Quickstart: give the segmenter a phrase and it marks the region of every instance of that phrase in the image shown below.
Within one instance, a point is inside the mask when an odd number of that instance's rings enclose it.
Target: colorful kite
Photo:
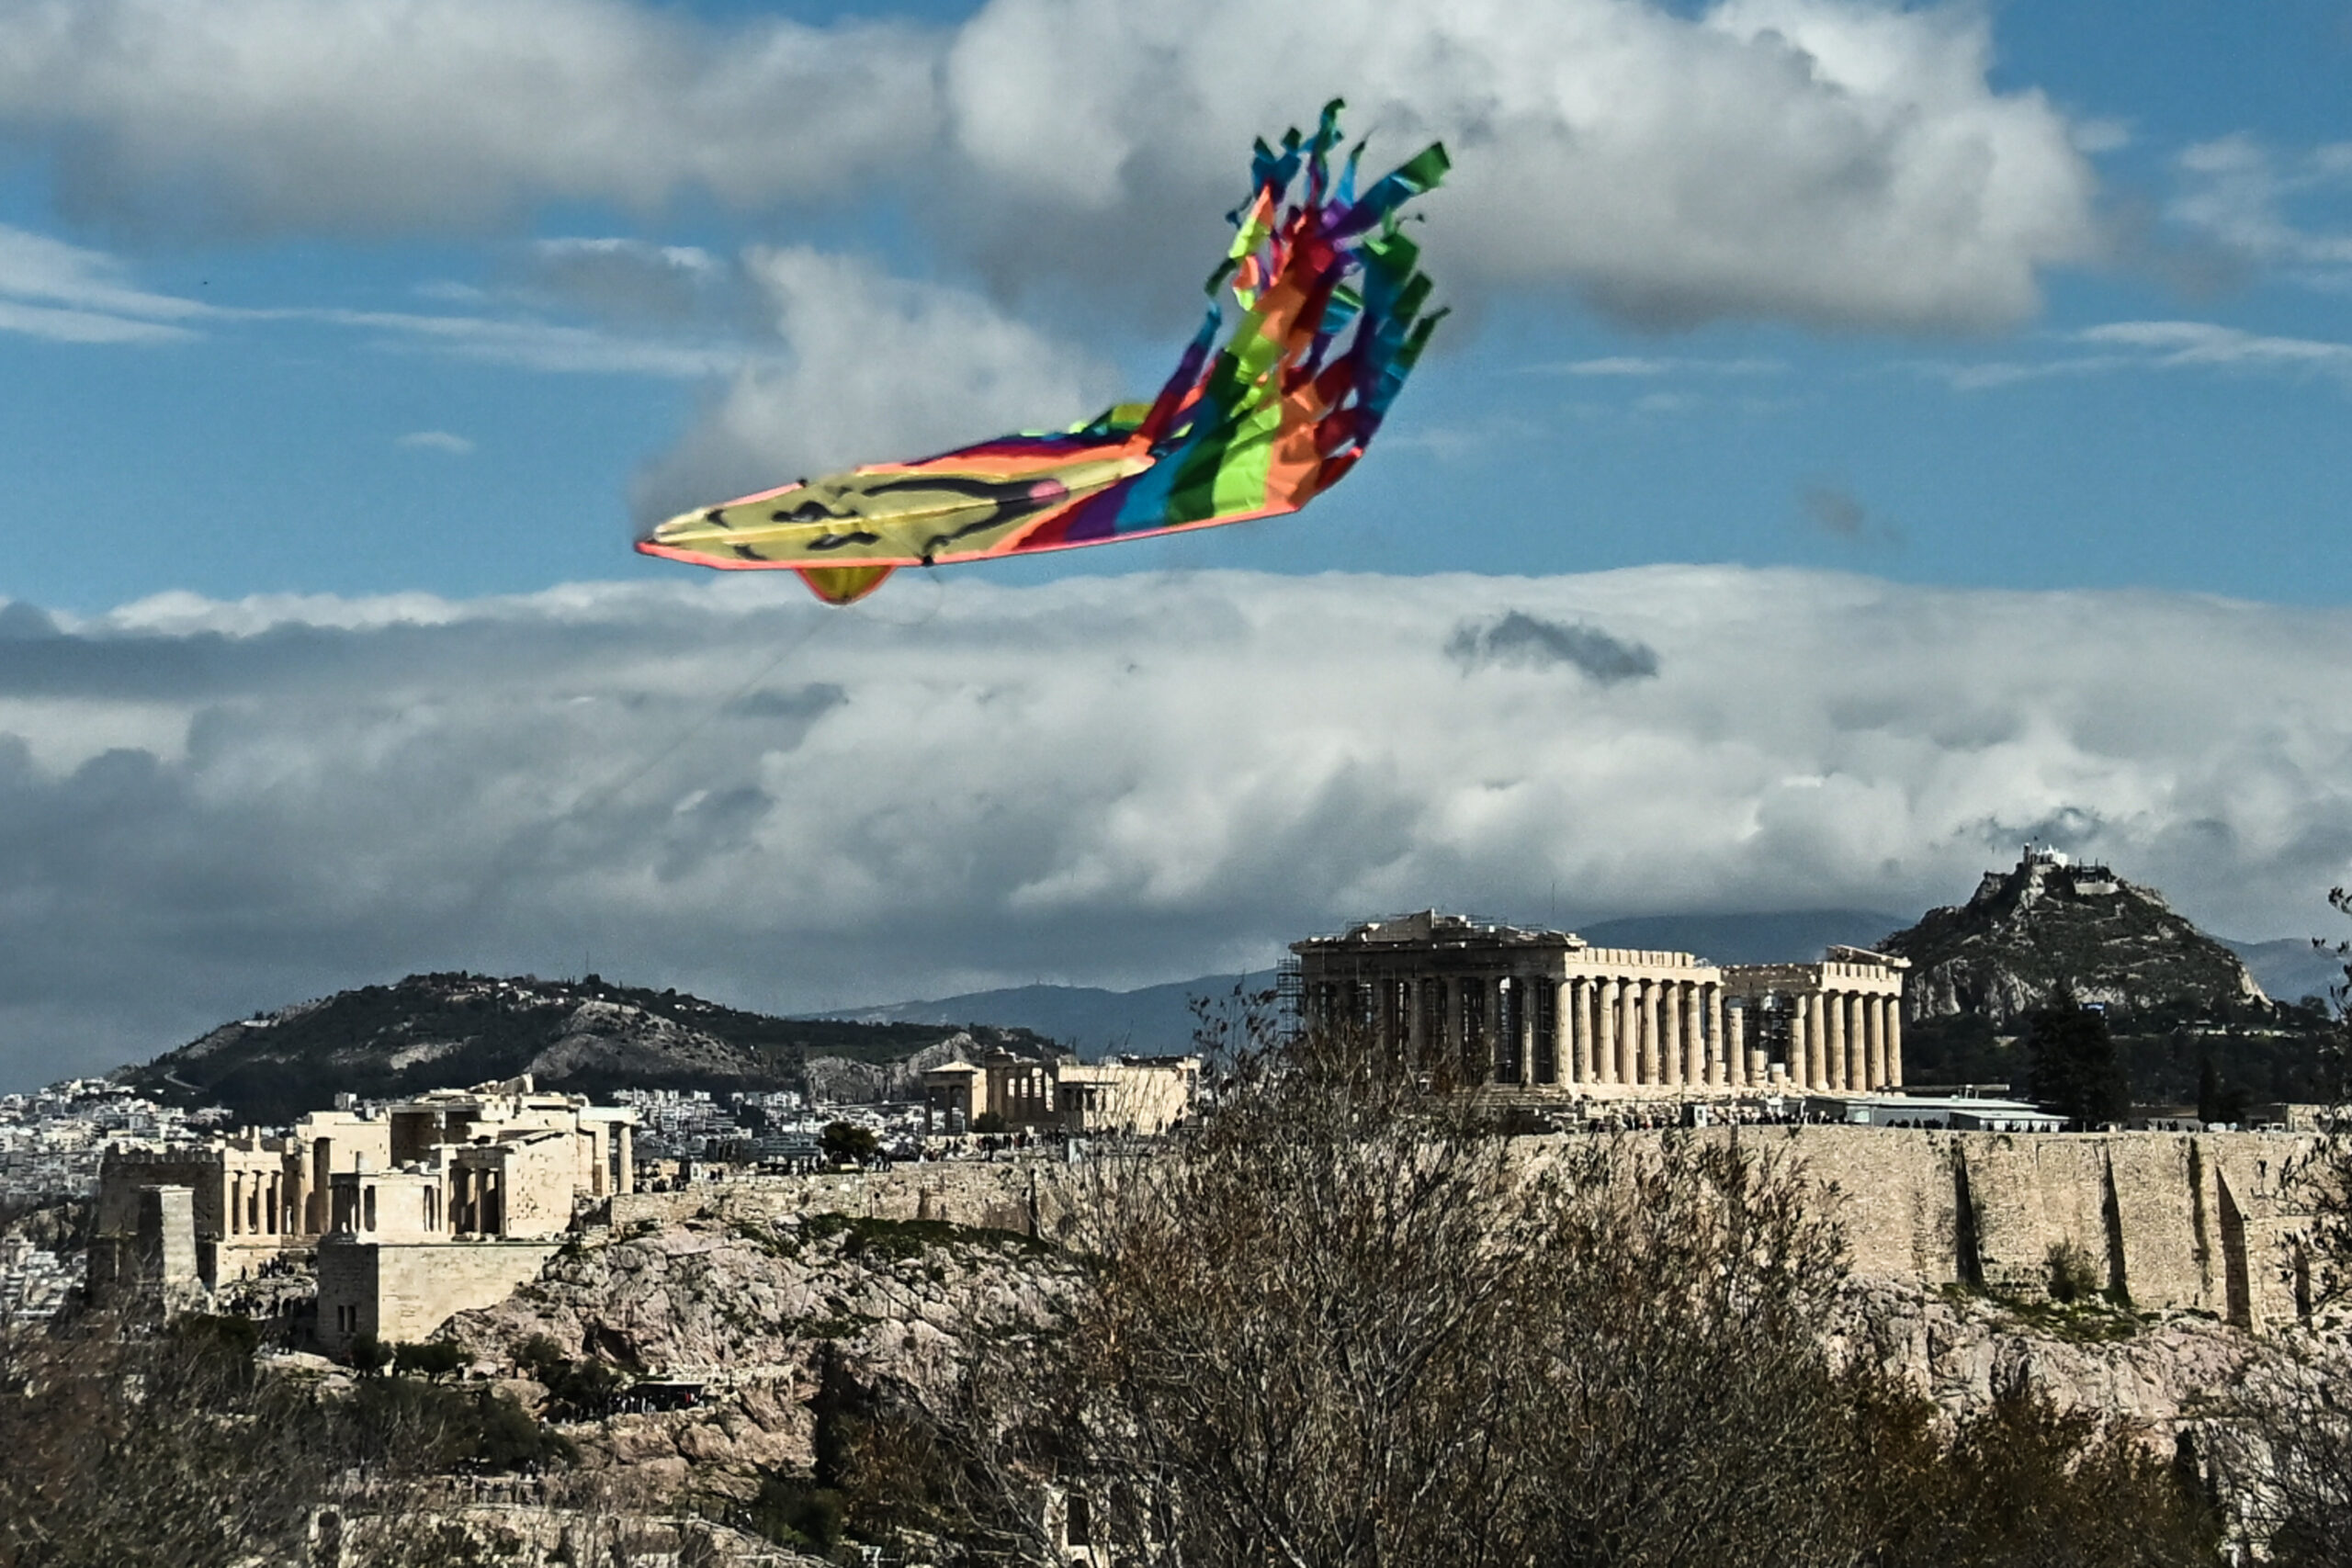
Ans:
[[[1311,140],[1292,130],[1279,151],[1256,143],[1253,200],[1230,216],[1238,228],[1227,258],[1206,283],[1213,302],[1228,288],[1242,314],[1222,347],[1218,302],[1152,404],[1123,404],[1066,432],[1018,434],[913,462],[872,465],[684,513],[661,525],[636,547],[642,552],[718,568],[796,570],[826,602],[844,605],[874,591],[896,568],[1012,556],[1207,527],[1295,511],[1336,482],[1363,455],[1444,310],[1422,314],[1431,288],[1396,216],[1406,201],[1439,185],[1450,162],[1437,143],[1357,196],[1358,144],[1333,182],[1329,159],[1339,140],[1340,101],[1332,102]],[[1284,205],[1304,164],[1303,197]]]

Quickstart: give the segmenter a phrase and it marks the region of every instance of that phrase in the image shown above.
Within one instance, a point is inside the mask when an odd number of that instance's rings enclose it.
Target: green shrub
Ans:
[[[572,1360],[554,1339],[543,1334],[533,1336],[520,1349],[517,1359],[521,1369],[548,1390],[551,1404],[559,1414],[575,1418],[591,1418],[606,1413],[628,1380],[618,1369],[599,1360]]]
[[[2072,1242],[2052,1243],[2047,1253],[2048,1288],[2051,1299],[2058,1303],[2068,1303],[2087,1300],[2099,1293],[2103,1285],[2097,1264],[2083,1247]]]
[[[820,1151],[829,1164],[859,1164],[873,1158],[879,1147],[879,1136],[871,1129],[837,1120],[828,1124],[820,1133],[819,1140]]]
[[[457,1371],[469,1363],[464,1348],[453,1341],[438,1340],[412,1344],[399,1344],[391,1347],[394,1369],[401,1373],[415,1373],[430,1379],[435,1379]]]
[[[348,1409],[359,1443],[358,1457],[380,1462],[403,1461],[435,1472],[462,1467],[494,1472],[512,1472],[569,1461],[575,1456],[571,1445],[534,1418],[513,1399],[482,1387],[473,1393],[404,1379],[369,1379],[355,1389]]]
[[[830,1551],[841,1540],[845,1509],[842,1494],[805,1478],[771,1474],[763,1478],[758,1494],[744,1510],[743,1527],[775,1543],[794,1550],[821,1553]]]

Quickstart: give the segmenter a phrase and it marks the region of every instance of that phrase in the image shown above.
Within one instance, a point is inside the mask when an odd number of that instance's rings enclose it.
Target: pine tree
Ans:
[[[2060,1116],[2076,1130],[2088,1130],[2123,1119],[2130,1108],[2127,1077],[2115,1052],[2104,1010],[2064,1002],[2033,1014],[2028,1043],[2030,1058],[2030,1080],[2032,1097],[2043,1109]]]

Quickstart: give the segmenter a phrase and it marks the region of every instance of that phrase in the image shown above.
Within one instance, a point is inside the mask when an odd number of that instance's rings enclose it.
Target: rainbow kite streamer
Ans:
[[[1228,255],[1206,283],[1213,301],[1204,323],[1153,402],[1119,405],[1066,432],[1013,434],[917,461],[871,465],[680,514],[638,543],[641,552],[717,568],[794,570],[827,602],[844,605],[872,592],[897,568],[1013,556],[1207,527],[1295,511],[1339,480],[1362,457],[1444,311],[1424,312],[1431,287],[1396,219],[1404,203],[1439,185],[1450,163],[1437,143],[1357,195],[1358,145],[1332,178],[1341,102],[1332,102],[1310,140],[1292,130],[1278,150],[1256,143],[1251,201],[1230,216],[1237,230]],[[1241,310],[1231,335],[1218,344],[1227,292]],[[1304,190],[1289,201],[1303,168]]]

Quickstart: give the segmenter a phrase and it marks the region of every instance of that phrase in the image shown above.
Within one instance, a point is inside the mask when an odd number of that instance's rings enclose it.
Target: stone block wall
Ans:
[[[2096,1282],[2118,1288],[2142,1311],[2192,1310],[2257,1331],[2299,1314],[2294,1246],[2298,1219],[2283,1186],[2290,1166],[2312,1145],[2305,1135],[2250,1134],[2015,1134],[1816,1125],[1713,1128],[1695,1134],[1638,1134],[1633,1137],[1696,1136],[1787,1147],[1818,1185],[1822,1203],[1843,1225],[1857,1274],[1973,1285],[2030,1300],[2048,1294],[2052,1247],[2074,1246],[2089,1259]],[[1088,1182],[1102,1170],[1043,1159],[999,1164],[953,1162],[867,1172],[696,1184],[685,1191],[613,1196],[605,1212],[616,1230],[671,1224],[701,1213],[763,1221],[824,1212],[892,1220],[930,1220],[1067,1238]],[[334,1240],[320,1246],[320,1337],[337,1349],[360,1331],[388,1341],[422,1339],[454,1312],[493,1304],[536,1276],[558,1243],[471,1242],[383,1247]],[[1559,1138],[1527,1140],[1529,1158]]]
[[[520,1242],[494,1240],[379,1245],[334,1237],[322,1243],[318,1251],[318,1337],[330,1351],[342,1350],[358,1335],[371,1335],[383,1343],[420,1341],[455,1313],[495,1305],[537,1276],[560,1246],[553,1241]]]
[[[2285,1177],[2312,1141],[2297,1134],[2127,1133],[2091,1134],[2018,1134],[1813,1126],[1797,1129],[1726,1129],[1735,1139],[1786,1139],[1815,1179],[1846,1230],[1858,1273],[1914,1276],[1930,1284],[1961,1282],[2030,1299],[2048,1294],[2052,1248],[2071,1246],[2089,1258],[2098,1281],[2143,1310],[2195,1310],[2251,1328],[2289,1320],[2309,1308],[2298,1296],[2297,1216]]]
[[[616,1196],[610,1201],[610,1221],[616,1230],[647,1222],[666,1224],[707,1209],[773,1218],[805,1213],[833,1213],[892,1220],[937,1220],[969,1226],[1053,1235],[1065,1233],[1072,1208],[1072,1168],[1051,1160],[997,1163],[958,1162],[900,1166],[888,1170],[696,1184],[685,1191]]]

